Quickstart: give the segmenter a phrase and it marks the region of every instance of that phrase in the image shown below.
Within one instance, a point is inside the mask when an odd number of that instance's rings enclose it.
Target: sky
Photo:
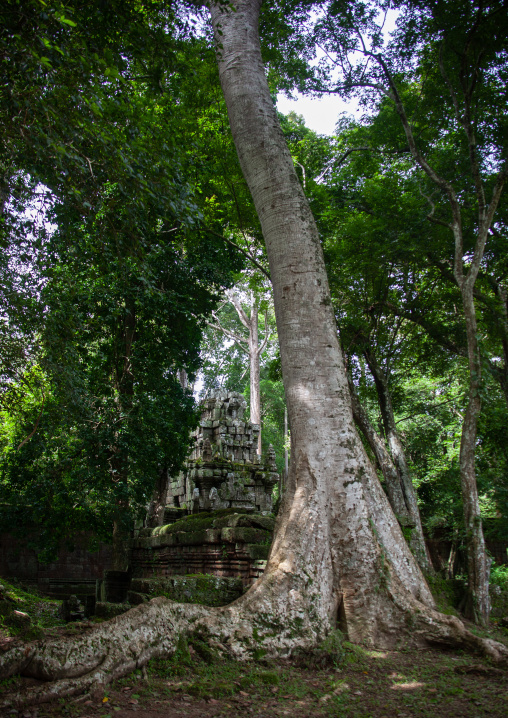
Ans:
[[[342,113],[357,114],[358,108],[356,101],[347,103],[336,96],[326,96],[321,99],[317,99],[306,96],[298,95],[298,99],[294,100],[290,100],[280,93],[277,98],[277,109],[284,114],[294,111],[298,114],[304,117],[306,126],[320,134],[333,135],[338,116]]]
[[[277,109],[284,114],[294,111],[304,117],[306,126],[318,133],[330,135],[334,133],[336,123],[339,115],[345,112],[351,115],[359,116],[358,104],[356,100],[347,103],[336,96],[325,96],[321,99],[315,99],[298,94],[296,100],[290,100],[281,93],[277,98]],[[395,28],[399,12],[395,10],[389,10],[384,17],[384,21],[380,19],[383,26],[383,36],[387,43],[391,33]],[[318,51],[317,58],[323,55]]]

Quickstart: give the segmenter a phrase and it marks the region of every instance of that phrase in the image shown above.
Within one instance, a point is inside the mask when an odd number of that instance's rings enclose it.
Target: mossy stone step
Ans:
[[[191,574],[183,576],[178,575],[166,577],[158,577],[149,579],[139,578],[132,578],[129,599],[134,603],[141,603],[144,596],[147,600],[159,596],[163,596],[175,601],[185,603],[196,603],[209,606],[222,606],[230,603],[243,594],[243,585],[240,578],[232,577],[222,577],[206,574]]]

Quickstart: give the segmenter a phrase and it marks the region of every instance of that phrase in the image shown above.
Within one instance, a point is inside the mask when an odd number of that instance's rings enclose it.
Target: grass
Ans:
[[[189,718],[224,716],[254,716],[264,718],[321,716],[325,718],[435,718],[442,715],[463,718],[501,717],[507,715],[508,695],[507,673],[491,665],[488,661],[457,652],[432,650],[374,651],[343,642],[341,664],[319,668],[303,667],[290,661],[237,663],[214,656],[203,660],[190,642],[181,641],[172,658],[152,660],[144,672],[139,671],[114,683],[105,692],[39,708],[39,718],[55,718],[63,714],[77,718],[128,718],[135,712],[139,718],[175,718],[180,715]]]

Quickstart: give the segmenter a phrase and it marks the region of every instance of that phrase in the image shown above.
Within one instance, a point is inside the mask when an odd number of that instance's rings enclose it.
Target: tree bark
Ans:
[[[464,268],[465,251],[460,200],[452,184],[436,172],[419,149],[400,94],[382,55],[369,53],[379,64],[388,82],[389,90],[383,90],[393,101],[403,127],[413,159],[428,177],[447,197],[451,213],[451,221],[443,224],[451,230],[454,241],[453,274],[461,295],[465,321],[469,372],[469,397],[462,428],[460,455],[459,459],[468,555],[468,590],[471,596],[466,607],[471,617],[485,625],[488,621],[490,608],[489,597],[489,562],[486,555],[477,490],[475,470],[475,451],[477,427],[481,409],[481,361],[477,336],[476,312],[474,302],[474,288],[481,266],[487,240],[508,174],[508,168],[505,158],[494,180],[489,203],[487,201],[478,152],[478,140],[475,129],[474,110],[476,79],[480,73],[480,66],[474,66],[474,81],[468,73],[465,53],[462,58],[462,70],[458,77],[461,88],[460,98],[447,74],[443,55],[444,43],[442,43],[439,58],[440,70],[454,108],[457,125],[463,129],[467,144],[471,177],[475,190],[478,213],[478,225],[473,253],[467,258],[468,270]],[[480,7],[477,22],[470,35],[470,43],[474,34],[479,28],[485,9]],[[432,209],[427,218],[442,225],[443,221],[434,218],[435,204],[428,198]],[[485,150],[487,157],[489,153],[488,146]],[[478,62],[482,53],[476,56]]]
[[[259,309],[258,301],[252,292],[251,294],[250,309],[250,316],[248,316],[242,306],[238,297],[232,293],[227,294],[231,302],[235,308],[241,322],[248,332],[247,340],[246,341],[248,350],[250,377],[250,419],[253,424],[259,425],[260,429],[258,437],[257,453],[261,456],[262,450],[261,417],[260,376],[260,358],[266,347],[269,337],[267,325],[267,319],[265,314],[265,336],[261,346],[259,342],[259,323],[258,321]],[[237,344],[241,347],[240,342],[242,338],[238,337]]]
[[[406,544],[397,521],[354,428],[345,372],[339,347],[318,233],[279,127],[262,64],[257,28],[260,0],[233,0],[235,11],[221,3],[209,2],[219,54],[219,70],[238,153],[262,223],[274,283],[275,305],[292,442],[289,477],[265,574],[239,599],[223,609],[177,604],[159,597],[101,625],[78,639],[15,646],[0,656],[0,674],[6,677],[17,672],[54,682],[48,686],[36,687],[22,697],[11,697],[18,707],[104,684],[146,663],[152,657],[173,652],[180,635],[199,631],[221,652],[240,659],[251,658],[261,645],[268,656],[290,656],[296,649],[313,650],[339,622],[351,641],[373,646],[421,645],[429,641],[482,651],[498,661],[508,660],[508,648],[473,635],[456,618],[439,614],[420,570]]]
[[[395,466],[404,503],[410,523],[411,530],[410,545],[422,569],[426,571],[432,571],[431,558],[425,541],[416,494],[407,462],[404,449],[396,425],[390,393],[386,376],[373,351],[369,348],[364,351],[365,359],[374,378],[385,433],[393,462]]]
[[[465,608],[465,615],[485,625],[488,621],[490,610],[489,585],[490,561],[486,555],[475,469],[475,458],[477,427],[481,411],[481,362],[477,336],[477,323],[472,288],[467,281],[463,281],[460,286],[466,324],[469,372],[469,388],[468,401],[462,425],[459,460],[464,518],[466,534],[468,573],[468,598]]]
[[[400,523],[404,526],[413,524],[405,502],[400,479],[392,459],[384,444],[383,440],[375,430],[370,421],[361,403],[349,374],[348,381],[351,396],[353,417],[356,425],[365,437],[379,465],[385,482],[388,499],[393,510]]]
[[[259,326],[258,321],[259,305],[255,296],[251,292],[250,311],[250,317],[246,312],[238,296],[231,292],[227,292],[228,299],[233,305],[243,326],[247,329],[247,337],[242,336],[222,326],[217,316],[213,314],[217,323],[211,325],[235,341],[239,349],[248,354],[249,360],[250,386],[250,419],[253,424],[259,425],[260,429],[258,437],[257,453],[261,456],[262,450],[260,379],[260,358],[266,347],[269,339],[267,316],[265,313],[265,334],[262,344],[259,343]]]
[[[261,410],[260,387],[260,353],[258,323],[258,309],[257,302],[253,300],[251,311],[249,326],[249,351],[250,373],[250,419],[252,423],[260,426],[260,431],[258,437],[258,444],[257,453],[261,456],[262,449],[261,426]]]
[[[154,490],[147,512],[146,523],[147,527],[154,527],[163,525],[164,517],[164,510],[167,503],[169,484],[168,468],[165,468],[160,471],[155,485]]]

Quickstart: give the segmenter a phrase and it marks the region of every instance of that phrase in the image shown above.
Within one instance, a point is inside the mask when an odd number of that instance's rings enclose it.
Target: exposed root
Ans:
[[[0,700],[0,708],[18,708],[101,689],[113,681],[145,666],[151,658],[170,655],[175,651],[180,636],[195,633],[205,636],[211,647],[238,660],[250,659],[261,644],[268,656],[289,656],[296,651],[307,650],[318,645],[324,636],[311,622],[303,623],[300,600],[290,607],[290,601],[280,601],[270,623],[263,597],[260,581],[249,593],[229,606],[217,609],[194,605],[175,603],[163,598],[158,598],[98,626],[83,636],[17,646],[0,656],[0,676],[5,677],[17,674],[46,681],[40,685],[6,695]],[[409,645],[431,644],[465,650],[485,656],[497,664],[508,665],[508,648],[492,640],[475,636],[457,617],[444,615],[420,603],[407,591],[394,591],[396,580],[389,592],[393,607],[392,620],[398,612],[399,639],[403,635]],[[285,613],[280,610],[281,604],[287,607]]]
[[[206,638],[212,649],[237,660],[250,660],[261,646],[268,656],[288,656],[297,645],[305,649],[317,644],[324,638],[325,632],[318,633],[316,626],[320,624],[301,609],[307,597],[300,594],[290,607],[288,602],[282,600],[284,590],[273,603],[266,597],[271,592],[265,581],[264,591],[259,591],[259,584],[233,604],[222,608],[209,608],[204,606],[176,603],[164,598],[156,598],[100,625],[81,636],[33,643],[14,647],[0,656],[0,678],[19,675],[45,681],[43,685],[28,688],[21,692],[4,695],[0,700],[0,708],[14,707],[19,708],[97,689],[146,665],[151,658],[172,655],[176,649],[180,636],[194,633]]]

